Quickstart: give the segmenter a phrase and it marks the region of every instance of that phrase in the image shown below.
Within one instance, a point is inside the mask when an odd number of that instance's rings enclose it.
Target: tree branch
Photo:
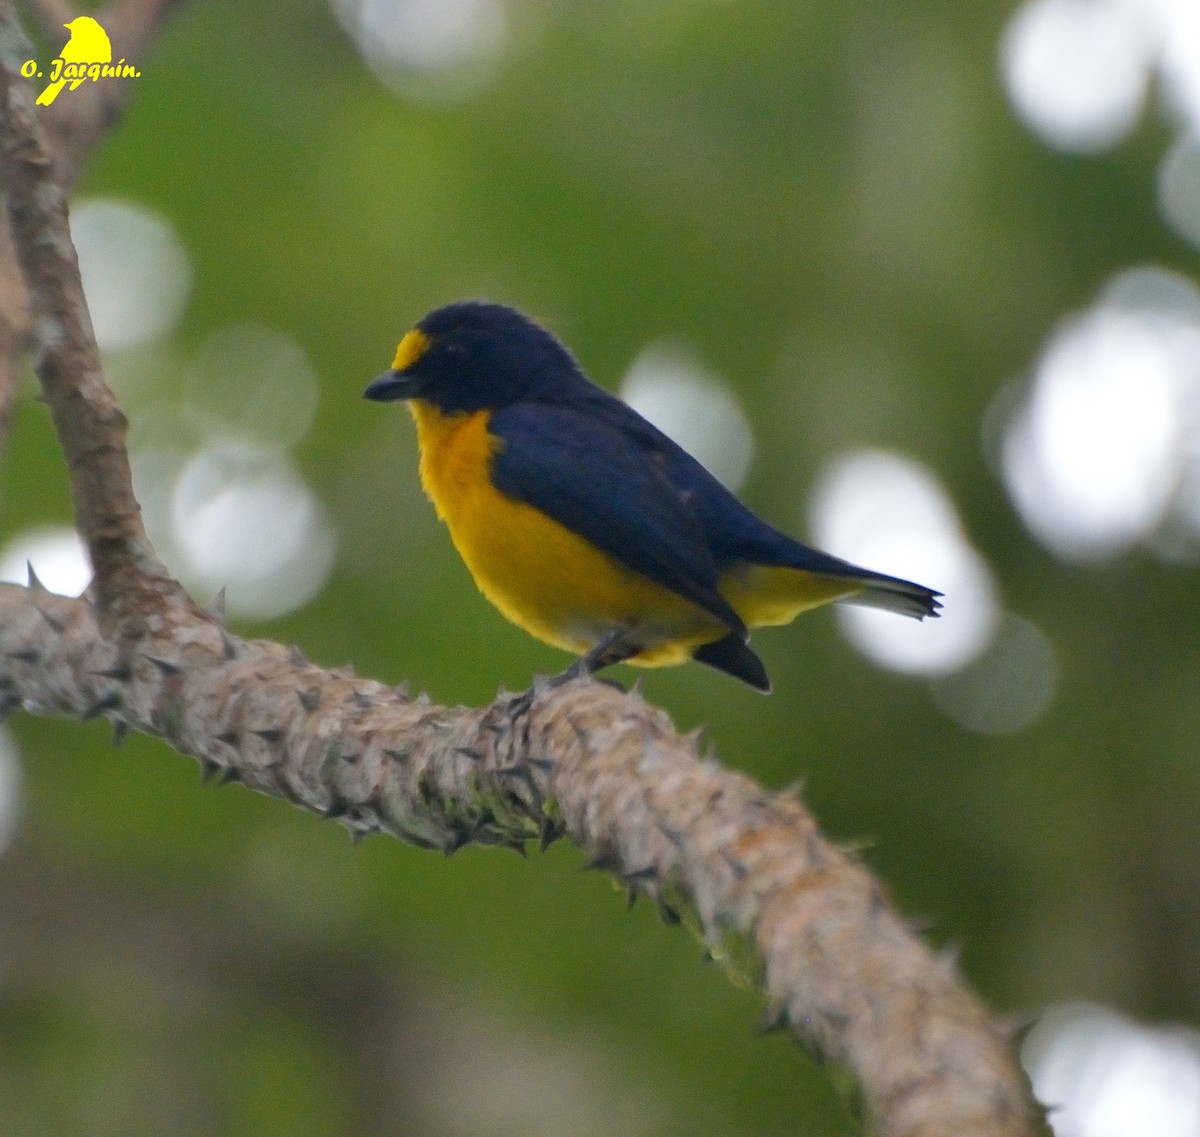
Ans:
[[[801,1040],[856,1070],[881,1136],[1009,1137],[1036,1132],[1027,1092],[1005,1032],[956,978],[952,962],[935,957],[893,912],[880,886],[863,867],[822,837],[812,816],[795,797],[767,793],[749,778],[698,756],[695,736],[680,737],[664,712],[598,682],[538,690],[525,712],[507,695],[480,709],[447,709],[374,681],[319,669],[278,644],[242,641],[209,621],[162,627],[126,654],[102,637],[88,603],[32,587],[0,586],[0,695],[8,705],[88,719],[100,715],[162,737],[212,773],[340,821],[355,834],[382,832],[449,854],[468,843],[516,846],[566,836],[633,893],[650,896],[666,920],[691,925],[715,957],[760,989],[768,1000],[767,1026],[788,1026]]]
[[[29,50],[8,0],[0,5],[0,96],[5,126],[0,142],[0,166],[9,226],[16,258],[27,287],[35,353],[34,365],[68,465],[77,527],[88,548],[102,610],[123,603],[126,625],[135,613],[146,616],[151,592],[179,603],[183,591],[171,579],[147,540],[134,492],[125,442],[127,422],[104,378],[69,229],[65,188],[54,176],[51,159],[41,135],[32,88],[19,72]]]
[[[715,956],[756,985],[769,1002],[768,1025],[789,1027],[799,1039],[855,1069],[881,1137],[1021,1137],[1041,1124],[1005,1034],[958,980],[951,964],[934,956],[893,912],[879,884],[854,860],[827,841],[797,798],[767,793],[750,779],[698,756],[695,736],[680,737],[663,711],[593,681],[534,690],[528,703],[505,696],[480,709],[448,709],[377,682],[314,667],[291,648],[233,637],[212,614],[199,611],[162,567],[146,539],[129,477],[124,418],[103,377],[68,230],[65,198],[40,135],[31,91],[17,70],[24,57],[10,4],[0,0],[0,168],[18,260],[28,288],[40,379],[70,471],[77,518],[97,572],[90,601],[53,596],[31,579],[29,589],[0,585],[0,708],[111,719],[117,727],[153,733],[200,761],[203,769],[340,821],[356,834],[383,832],[449,853],[467,843],[513,845],[566,836],[632,891],[651,897],[665,919],[693,926]]]

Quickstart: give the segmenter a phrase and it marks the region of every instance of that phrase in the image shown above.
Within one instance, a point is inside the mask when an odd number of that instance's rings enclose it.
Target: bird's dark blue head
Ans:
[[[513,308],[480,301],[462,301],[432,311],[400,340],[391,370],[378,377],[366,389],[363,396],[376,400],[421,399],[448,413],[495,409],[522,400],[553,400],[587,382],[570,352],[550,333]]]

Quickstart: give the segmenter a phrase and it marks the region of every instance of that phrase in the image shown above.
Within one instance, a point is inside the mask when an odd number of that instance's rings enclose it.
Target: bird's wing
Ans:
[[[628,411],[618,400],[608,398],[570,403],[516,403],[493,412],[488,430],[502,441],[492,464],[492,483],[505,495],[535,507],[613,557],[616,561],[696,603],[743,638],[746,634],[745,624],[717,589],[719,568],[702,528],[688,502],[669,476],[669,456],[655,446],[657,432],[646,434],[636,429],[637,424],[648,425],[630,411],[636,422],[629,422],[607,405],[610,401]]]
[[[720,571],[741,564],[787,567],[827,578],[851,580],[862,587],[862,591],[844,598],[847,603],[877,607],[921,619],[938,613],[940,592],[914,582],[866,569],[801,543],[775,529],[746,507],[693,457],[622,402],[606,395],[597,401],[596,414],[655,455],[672,487],[686,502]]]

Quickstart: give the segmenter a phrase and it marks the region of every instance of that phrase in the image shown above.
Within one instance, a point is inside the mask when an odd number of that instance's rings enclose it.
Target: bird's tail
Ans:
[[[879,574],[863,572],[859,578],[864,584],[863,590],[843,598],[844,603],[877,608],[920,619],[930,616],[939,616],[942,605],[939,599],[942,593],[911,581]]]
[[[722,588],[749,627],[786,623],[801,612],[833,601],[879,608],[919,619],[938,615],[940,592],[915,582],[866,569],[797,542],[771,529],[754,544],[745,546],[743,566],[722,580]]]

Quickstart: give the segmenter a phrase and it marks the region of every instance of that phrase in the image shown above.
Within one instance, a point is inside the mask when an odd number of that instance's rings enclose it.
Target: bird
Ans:
[[[39,95],[36,100],[37,105],[51,105],[68,81],[72,90],[78,88],[85,79],[81,76],[56,77],[62,74],[65,65],[73,64],[82,65],[111,63],[112,59],[112,47],[107,33],[93,17],[80,16],[63,25],[70,32],[70,36],[51,68],[51,74],[55,77]]]
[[[787,623],[804,611],[838,600],[873,606],[920,619],[938,614],[940,592],[907,580],[868,570],[800,543],[760,519],[687,452],[625,403],[589,380],[568,349],[549,330],[514,308],[481,300],[452,302],[427,314],[400,339],[390,368],[367,385],[363,397],[377,401],[406,400],[415,423],[422,485],[480,591],[506,618],[540,640],[579,657],[552,682],[566,681],[620,662],[653,668],[697,660],[766,693],[772,688],[765,666],[748,644],[750,628]]]

